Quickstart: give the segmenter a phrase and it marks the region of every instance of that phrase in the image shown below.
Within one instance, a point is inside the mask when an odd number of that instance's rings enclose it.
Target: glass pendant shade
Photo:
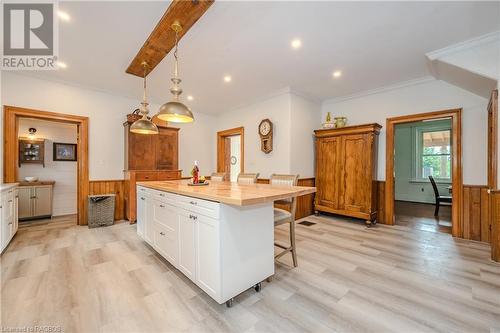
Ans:
[[[158,129],[156,125],[150,120],[148,119],[146,115],[143,115],[143,117],[132,124],[130,128],[130,132],[138,134],[158,134]]]
[[[178,123],[188,123],[193,121],[194,117],[192,113],[187,106],[180,102],[175,101],[171,101],[166,103],[161,106],[158,114],[157,115],[158,118],[164,121]]]

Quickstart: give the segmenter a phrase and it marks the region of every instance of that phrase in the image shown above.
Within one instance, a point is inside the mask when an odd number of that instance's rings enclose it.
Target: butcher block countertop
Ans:
[[[46,181],[37,181],[33,182],[23,181],[19,181],[19,186],[33,186],[50,185],[54,185],[55,183],[55,181],[48,180]]]
[[[153,181],[137,182],[138,185],[153,189],[177,194],[202,199],[238,206],[246,206],[270,202],[278,200],[310,194],[316,192],[316,187],[293,186],[295,187],[276,186],[265,184],[254,184],[242,185],[232,182],[213,182],[209,181],[209,185],[205,186],[188,186],[189,180],[174,180],[172,181]]]

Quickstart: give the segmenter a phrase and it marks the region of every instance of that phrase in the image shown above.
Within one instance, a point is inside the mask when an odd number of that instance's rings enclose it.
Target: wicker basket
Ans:
[[[115,200],[116,194],[102,194],[98,195],[88,195],[88,227],[91,228],[113,225],[114,221]]]
[[[137,109],[132,112],[134,113],[128,114],[127,115],[127,122],[132,123],[142,118],[142,116],[139,109]]]

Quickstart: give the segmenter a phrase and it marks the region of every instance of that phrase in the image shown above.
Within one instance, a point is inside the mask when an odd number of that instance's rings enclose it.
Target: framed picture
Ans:
[[[54,142],[53,145],[53,161],[77,161],[77,144],[65,143],[60,143]]]

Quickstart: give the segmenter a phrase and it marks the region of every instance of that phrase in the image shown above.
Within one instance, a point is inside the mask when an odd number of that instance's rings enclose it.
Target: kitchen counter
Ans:
[[[292,197],[300,196],[316,192],[316,187],[311,187],[295,186],[291,187],[270,185],[268,184],[252,184],[240,185],[236,183],[228,182],[214,182],[208,181],[210,185],[202,186],[188,186],[189,180],[176,180],[174,181],[154,181],[138,182],[136,184],[144,187],[176,194],[213,201],[230,205],[241,206],[246,206],[267,203]]]
[[[55,183],[55,181],[38,181],[32,182],[24,181],[20,181],[19,184],[19,186],[33,186],[50,185],[54,185]]]
[[[6,190],[17,187],[20,184],[18,183],[3,183],[5,184],[0,184],[0,192],[4,192],[2,191]]]

